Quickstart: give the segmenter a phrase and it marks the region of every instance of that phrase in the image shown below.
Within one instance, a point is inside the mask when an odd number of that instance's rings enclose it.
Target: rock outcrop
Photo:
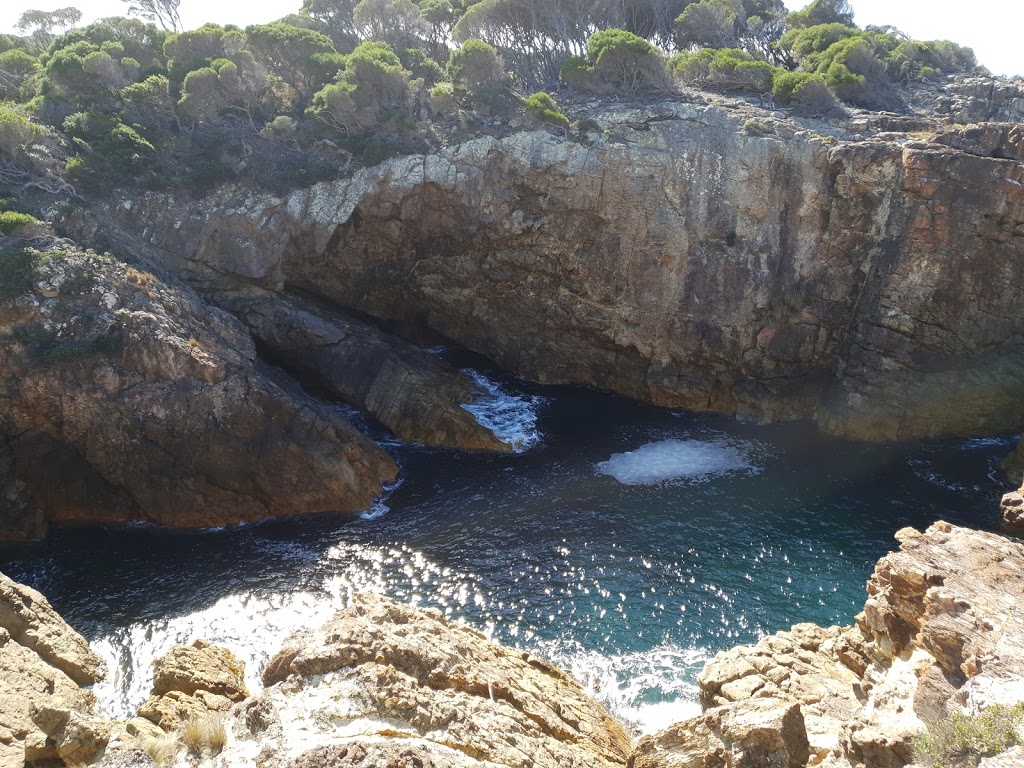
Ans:
[[[972,711],[995,704],[1015,704],[1024,699],[1024,620],[1018,607],[1024,591],[1024,546],[999,536],[955,527],[940,521],[923,533],[907,528],[897,534],[902,549],[881,559],[868,584],[868,600],[854,627],[824,629],[807,623],[766,638],[756,645],[728,650],[709,662],[699,677],[704,715],[639,743],[633,760],[634,766],[702,767],[743,764],[898,767],[911,762],[913,738],[956,708]],[[754,749],[769,751],[770,762],[746,763],[741,760]],[[807,756],[800,760],[799,726],[806,736]],[[759,723],[777,723],[758,732]],[[757,717],[749,715],[753,701]]]
[[[1024,488],[1006,494],[1002,497],[1000,507],[1001,527],[1003,531],[1011,535],[1024,536]]]
[[[110,730],[109,724],[94,716],[95,697],[81,686],[97,682],[103,674],[102,662],[89,648],[85,640],[61,619],[42,595],[0,574],[0,767],[21,768],[28,762],[61,759],[72,765],[90,759],[105,746]]]
[[[171,526],[215,526],[295,513],[365,510],[398,471],[392,459],[335,411],[320,404],[258,365],[250,336],[234,317],[205,303],[194,292],[107,257],[58,246],[50,253],[18,252],[32,281],[0,301],[0,428],[0,486],[15,503],[4,508],[0,539],[40,535],[49,522],[121,523],[139,520]]]
[[[269,688],[245,705],[251,736],[261,741],[268,765],[295,766],[330,764],[340,766],[406,764],[403,759],[435,766],[573,766],[598,768],[624,765],[631,745],[626,732],[567,675],[539,659],[496,645],[469,627],[446,621],[436,610],[419,610],[383,597],[362,594],[324,627],[294,635],[268,664],[262,676]],[[322,715],[311,723],[305,714],[317,710]]]
[[[174,731],[191,718],[214,712],[225,713],[237,702],[244,700],[248,695],[244,680],[244,664],[227,649],[197,639],[191,646],[177,645],[155,662],[152,695],[139,711],[139,717],[145,718],[166,731]]]
[[[479,423],[463,406],[476,399],[478,387],[473,380],[428,353],[362,322],[327,308],[268,291],[250,289],[244,292],[212,293],[213,300],[239,318],[274,359],[304,381],[308,381],[337,398],[370,413],[399,438],[414,443],[474,450],[508,451],[512,448]]]
[[[940,141],[870,129],[871,121],[802,121],[723,99],[578,111],[601,128],[579,139],[539,131],[475,139],[429,155],[397,158],[341,181],[327,182],[282,197],[229,188],[197,203],[149,193],[111,208],[126,230],[143,231],[154,256],[174,270],[211,271],[227,282],[297,287],[411,334],[429,328],[535,381],[591,384],[665,406],[735,413],[763,420],[816,419],[826,432],[862,439],[895,439],[944,434],[977,435],[1024,425],[1024,235],[1024,164],[1021,132],[998,126],[963,131],[947,125]],[[946,106],[996,118],[1013,112],[1013,94],[992,94],[984,109],[978,93]]]

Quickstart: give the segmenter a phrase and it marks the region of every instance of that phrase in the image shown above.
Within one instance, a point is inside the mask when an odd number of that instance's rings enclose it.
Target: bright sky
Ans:
[[[917,40],[948,39],[973,48],[979,61],[996,74],[1024,74],[1024,55],[1021,36],[1024,29],[1024,2],[1018,0],[899,0],[851,0],[859,26],[892,24]],[[298,10],[302,0],[182,0],[179,10],[184,26],[193,29],[208,21],[244,25],[270,21]],[[49,10],[73,4],[84,12],[86,22],[109,15],[122,15],[127,6],[123,0],[1,0],[0,5],[0,31],[13,33],[15,24],[22,11],[34,8]],[[796,0],[786,0],[791,9],[807,4]]]

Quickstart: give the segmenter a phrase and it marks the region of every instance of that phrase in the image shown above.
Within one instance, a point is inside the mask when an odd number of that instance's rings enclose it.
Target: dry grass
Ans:
[[[141,740],[140,746],[153,760],[158,766],[169,766],[173,764],[179,750],[179,743],[176,736],[172,734],[165,734],[167,735],[156,737],[148,737]]]
[[[141,271],[133,267],[130,266],[126,268],[125,275],[127,281],[137,285],[148,285],[157,281],[156,277],[150,273]]]
[[[227,733],[222,717],[213,713],[200,716],[194,716],[184,723],[181,730],[181,738],[186,748],[194,754],[201,755],[206,750],[215,755],[222,751],[227,741]]]
[[[954,713],[948,718],[930,726],[928,732],[915,740],[915,761],[931,768],[974,768],[983,757],[995,756],[1022,742],[1020,728],[1024,723],[1024,702],[1013,707],[993,706],[974,716]]]

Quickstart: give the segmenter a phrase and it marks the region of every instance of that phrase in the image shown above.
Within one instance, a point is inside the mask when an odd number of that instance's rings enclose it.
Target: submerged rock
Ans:
[[[19,293],[0,300],[0,408],[5,416],[0,437],[0,485],[20,503],[26,496],[3,475],[13,459],[14,473],[31,498],[31,506],[4,507],[0,539],[38,536],[49,522],[120,523],[142,521],[171,526],[214,526],[308,512],[365,510],[398,471],[389,456],[339,415],[258,367],[251,339],[236,318],[205,303],[190,289],[166,282],[112,259],[61,246],[50,253],[23,253],[34,280]]]
[[[774,748],[777,758],[752,764],[793,765],[900,767],[912,761],[914,737],[955,709],[971,712],[996,704],[1013,705],[1024,700],[1024,618],[1019,609],[1024,587],[1024,546],[994,534],[969,530],[939,522],[923,533],[908,528],[897,533],[901,549],[880,559],[868,584],[868,599],[855,627],[820,628],[806,623],[768,637],[753,646],[740,647],[718,654],[705,668],[698,678],[705,715],[640,743],[634,763],[639,766],[691,766],[734,765],[751,747],[751,740],[727,740],[708,721],[719,723],[759,702],[757,710],[779,714],[788,707],[799,706],[809,754],[805,762],[787,763],[794,751],[782,748],[781,727],[770,727],[753,741],[761,748]],[[703,747],[712,736],[727,746],[708,753]],[[724,751],[730,758],[723,762],[714,756]],[[680,758],[699,750],[693,759]]]

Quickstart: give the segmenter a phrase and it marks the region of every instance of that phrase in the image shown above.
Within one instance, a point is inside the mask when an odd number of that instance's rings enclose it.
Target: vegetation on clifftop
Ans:
[[[524,118],[564,130],[570,123],[552,93],[670,97],[680,86],[753,93],[808,112],[827,113],[842,103],[872,108],[897,106],[899,84],[977,70],[972,52],[951,42],[915,42],[893,28],[856,28],[847,0],[816,0],[799,12],[787,13],[781,0],[589,0],[573,3],[525,0],[305,0],[300,10],[275,22],[245,27],[213,25],[180,32],[174,0],[130,4],[129,11],[148,19],[115,17],[77,28],[81,15],[75,8],[25,12],[20,25],[23,35],[0,35],[0,194],[34,187],[55,195],[90,194],[121,185],[201,191],[231,179],[248,179],[273,190],[306,184],[395,154],[428,150],[457,139],[468,129],[487,129]]]

